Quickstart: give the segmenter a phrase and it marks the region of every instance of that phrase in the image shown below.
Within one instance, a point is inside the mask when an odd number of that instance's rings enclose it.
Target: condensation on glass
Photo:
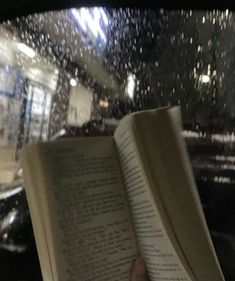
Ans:
[[[32,15],[2,23],[0,27],[0,238],[0,245],[9,246],[8,230],[17,218],[19,201],[10,210],[7,217],[3,215],[9,198],[22,191],[20,183],[21,171],[18,161],[21,148],[26,144],[39,141],[55,140],[63,136],[82,135],[111,134],[121,118],[130,112],[163,106],[181,105],[184,125],[183,135],[186,139],[195,175],[207,220],[222,266],[228,279],[234,280],[235,265],[235,226],[234,222],[235,176],[234,134],[235,118],[235,14],[227,10],[202,12],[196,11],[174,11],[134,9],[110,9],[99,7],[63,10]]]

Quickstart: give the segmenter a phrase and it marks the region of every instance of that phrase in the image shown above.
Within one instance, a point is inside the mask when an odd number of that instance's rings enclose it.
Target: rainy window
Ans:
[[[77,8],[31,15],[5,22],[0,25],[0,211],[5,208],[1,194],[17,194],[14,190],[21,191],[19,184],[22,174],[18,160],[20,151],[26,144],[40,141],[53,140],[68,136],[91,135],[112,135],[114,129],[122,117],[131,112],[163,106],[181,105],[184,129],[182,133],[186,140],[205,213],[218,253],[222,251],[217,241],[224,239],[226,245],[234,244],[235,235],[233,203],[235,194],[234,186],[235,176],[234,136],[235,122],[235,14],[229,11],[173,11],[123,8],[115,9],[93,7],[91,8]],[[24,243],[13,243],[7,235],[0,232],[1,245],[22,251]],[[222,267],[226,270],[229,266],[225,257],[221,255]],[[228,245],[228,256],[235,257],[235,252]],[[221,218],[226,213],[227,222]],[[229,239],[223,237],[225,232]]]
[[[234,118],[233,101],[233,54],[232,33],[234,26],[232,13],[228,11],[201,12],[152,10],[124,9],[117,10],[95,7],[66,10],[33,15],[3,23],[0,30],[0,48],[1,54],[0,77],[0,106],[1,110],[0,131],[0,145],[20,148],[27,143],[51,138],[69,126],[80,127],[92,121],[97,121],[96,126],[100,123],[115,126],[124,115],[134,111],[168,105],[181,105],[185,122],[188,128],[185,132],[185,136],[195,137],[206,129],[211,130],[231,129],[229,122]],[[223,134],[217,137],[224,139]]]

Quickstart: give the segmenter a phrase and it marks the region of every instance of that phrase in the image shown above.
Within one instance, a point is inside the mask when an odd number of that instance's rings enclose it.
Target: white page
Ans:
[[[179,246],[176,252],[176,242],[172,236],[170,237],[171,233],[166,228],[166,221],[163,223],[162,215],[163,216],[162,208],[159,201],[158,206],[152,193],[151,183],[145,169],[145,162],[140,157],[140,152],[137,146],[137,141],[134,137],[133,126],[132,128],[131,119],[122,121],[115,133],[115,138],[119,152],[120,160],[128,195],[130,205],[135,226],[136,233],[141,253],[146,263],[147,268],[150,280],[155,281],[161,280],[168,281],[172,280],[188,281],[195,280],[189,267],[185,268],[186,264],[179,258]]]
[[[40,151],[45,176],[43,188],[45,192],[45,206],[48,210],[48,219],[44,217],[47,227],[51,232],[51,243],[50,252],[54,257],[58,281],[83,281],[94,280],[98,281],[113,280],[129,281],[131,263],[138,253],[136,242],[125,191],[121,177],[119,164],[113,138],[82,138],[74,140],[62,141],[42,145]]]

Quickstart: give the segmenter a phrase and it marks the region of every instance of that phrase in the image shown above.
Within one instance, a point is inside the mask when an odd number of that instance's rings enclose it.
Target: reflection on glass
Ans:
[[[119,120],[130,112],[162,106],[182,105],[184,128],[183,134],[187,142],[195,174],[209,226],[218,251],[221,255],[222,266],[226,273],[227,280],[234,280],[234,262],[229,262],[235,254],[232,246],[235,240],[234,215],[234,194],[235,167],[234,163],[235,79],[234,73],[235,65],[235,13],[228,11],[170,11],[147,9],[110,9],[102,7],[72,9],[36,14],[2,23],[0,27],[0,191],[21,178],[18,162],[18,153],[23,146],[30,142],[43,141],[60,137],[64,134],[87,134],[99,131],[103,133],[111,134]],[[221,245],[229,245],[225,256]]]

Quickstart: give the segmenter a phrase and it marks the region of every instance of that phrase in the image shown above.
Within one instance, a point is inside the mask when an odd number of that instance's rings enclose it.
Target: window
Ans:
[[[186,139],[207,220],[219,258],[227,280],[234,280],[234,243],[235,239],[234,220],[234,200],[235,160],[234,156],[235,88],[235,14],[229,10],[219,11],[178,11],[128,8],[112,9],[101,7],[77,8],[31,15],[2,23],[0,27],[0,212],[0,223],[4,218],[3,214],[9,212],[6,190],[13,192],[19,185],[20,172],[18,164],[18,152],[27,143],[57,138],[65,134],[69,135],[77,129],[96,130],[106,128],[109,135],[122,117],[131,112],[162,106],[182,105],[184,129],[182,133]],[[0,249],[15,249],[24,252],[27,241],[23,239],[17,242],[12,238],[12,233],[9,229],[0,233]],[[13,208],[21,212],[13,202]],[[16,197],[25,204],[24,199]]]

